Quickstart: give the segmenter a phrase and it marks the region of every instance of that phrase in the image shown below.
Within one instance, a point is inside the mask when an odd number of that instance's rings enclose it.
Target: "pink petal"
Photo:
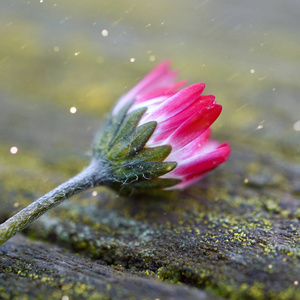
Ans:
[[[200,154],[199,158],[195,156],[188,160],[181,162],[179,160],[179,165],[172,171],[160,177],[167,178],[175,178],[180,179],[183,181],[173,187],[167,188],[168,190],[179,189],[184,189],[196,182],[200,180],[207,172],[213,169],[221,163],[227,160],[229,156],[231,151],[230,146],[226,143],[224,143],[217,148],[208,156],[204,155],[202,158]]]
[[[169,71],[170,62],[163,62],[156,67],[147,75],[135,86],[128,92],[122,97],[120,99],[116,105],[113,110],[113,114],[115,114],[125,105],[130,101],[135,99],[138,94],[142,93],[146,93],[154,89],[157,89],[164,86],[164,85],[168,85],[172,83],[178,75],[177,72]]]
[[[166,190],[173,190],[177,189],[182,190],[186,188],[194,183],[198,181],[204,177],[204,174],[200,174],[202,175],[195,175],[195,177],[188,180],[184,180],[178,184],[169,188],[166,188]],[[166,177],[167,179],[167,176]]]
[[[159,106],[156,111],[143,120],[143,122],[147,122],[151,120],[155,120],[159,122],[171,117],[175,115],[189,106],[197,100],[203,91],[205,87],[205,83],[198,83],[185,88],[177,93]]]
[[[190,143],[185,146],[185,147],[177,149],[176,151],[173,150],[170,154],[165,160],[166,161],[177,161],[192,157],[200,153],[205,153],[214,149],[218,147],[219,143],[218,142],[213,140],[209,141],[209,139],[211,134],[211,130],[209,127],[206,131],[197,138]]]
[[[213,104],[212,106],[204,108],[200,111],[195,113],[182,124],[166,139],[164,143],[172,145],[172,151],[176,151],[176,150],[181,148],[188,144],[194,140],[208,129],[217,118],[221,112],[222,106],[217,104]],[[152,142],[152,136],[151,139]]]
[[[166,78],[167,76],[167,82],[174,79],[177,75],[177,73],[172,71],[173,72],[169,72],[170,62],[164,62],[158,65],[149,73],[136,85],[126,94],[126,96],[132,99],[138,94],[142,92],[146,89],[148,89],[152,90],[154,88],[158,88],[156,87],[159,83],[160,85],[161,80]]]
[[[206,107],[211,107],[215,102],[215,97],[210,95],[203,95],[205,96],[200,96],[200,98],[194,103],[185,109],[174,116],[163,121],[158,123],[157,130],[156,128],[156,133],[161,132],[169,131],[170,133],[170,130],[176,128],[186,120],[193,114],[196,112],[200,113],[201,110],[206,109]]]
[[[159,97],[147,100],[144,102],[139,103],[135,104],[135,103],[131,106],[128,112],[129,113],[135,110],[143,107],[147,107],[147,111],[146,112],[143,116],[144,118],[151,113],[156,110],[156,108],[163,102],[165,101],[170,97],[166,96],[161,96]],[[139,125],[145,124],[144,123],[144,122],[140,122]]]
[[[230,147],[227,143],[223,143],[218,147],[214,150],[203,155],[194,156],[189,159],[183,161],[179,161],[177,166],[172,172],[165,174],[171,176],[168,178],[181,178],[185,180],[189,180],[195,176],[199,176],[208,171],[213,169],[225,161],[226,161],[229,156],[231,151]]]
[[[147,92],[149,93],[144,94],[137,99],[134,104],[135,105],[141,102],[143,102],[147,100],[161,96],[166,96],[170,97],[174,95],[180,88],[187,84],[187,81],[179,81],[181,82],[177,82],[171,85],[160,88],[153,91]]]
[[[194,114],[198,114],[201,115],[201,110],[205,110],[208,108],[205,106],[212,106],[213,103],[214,105],[214,100],[208,100],[204,102],[198,102],[196,105],[195,103],[183,111],[174,116],[173,117],[166,120],[158,123],[156,129],[154,133],[148,143],[152,143],[156,144],[160,142],[161,143],[165,143],[167,142],[172,143],[173,147],[176,142],[176,141],[171,142],[167,139],[172,136],[173,132],[177,130],[180,125],[182,124]],[[178,148],[174,148],[173,151],[174,152]],[[147,118],[148,114],[143,117]],[[203,105],[203,103],[205,104],[207,105]]]

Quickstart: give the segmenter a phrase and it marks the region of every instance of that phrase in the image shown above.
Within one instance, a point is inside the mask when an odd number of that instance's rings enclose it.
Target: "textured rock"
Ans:
[[[17,236],[3,246],[0,251],[1,274],[0,279],[0,299],[66,299],[66,295],[71,299],[158,299],[159,296],[165,299],[212,299],[204,292],[198,291],[195,289],[182,286],[174,286],[162,283],[155,279],[145,278],[148,276],[139,277],[129,274],[122,267],[118,266],[113,267],[105,266],[98,262],[71,254],[61,248],[38,242],[31,242],[19,236]]]
[[[45,292],[52,297],[67,295],[72,299],[78,297],[105,297],[138,299],[142,292],[145,298],[179,299],[211,299],[217,296],[234,298],[265,299],[296,299],[299,295],[298,283],[300,270],[299,263],[299,198],[294,194],[295,186],[292,182],[299,174],[294,165],[277,161],[269,155],[260,154],[260,149],[249,149],[245,155],[245,148],[235,146],[230,162],[187,191],[179,193],[168,193],[147,198],[123,198],[104,188],[99,188],[74,197],[38,220],[26,230],[26,236],[46,242],[31,242],[19,237],[1,247],[2,287],[3,297],[20,295],[22,291],[38,298]],[[17,195],[25,202],[35,194],[24,192],[26,180],[22,180],[22,187],[6,189],[9,181],[2,180],[3,199],[9,199],[9,194]],[[205,290],[208,294],[186,288],[160,284],[157,279]],[[2,219],[11,209],[6,203],[7,211],[2,210]],[[44,163],[36,161],[41,170]],[[31,177],[30,182],[39,180]],[[60,248],[51,246],[56,243]]]

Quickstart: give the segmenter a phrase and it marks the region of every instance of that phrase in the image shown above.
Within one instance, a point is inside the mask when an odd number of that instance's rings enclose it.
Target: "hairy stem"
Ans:
[[[93,160],[90,165],[77,175],[60,185],[31,204],[0,225],[0,245],[2,244],[12,237],[18,232],[24,229],[48,210],[56,206],[71,196],[96,185],[100,185],[108,179],[105,170],[100,170],[101,165],[99,160]]]

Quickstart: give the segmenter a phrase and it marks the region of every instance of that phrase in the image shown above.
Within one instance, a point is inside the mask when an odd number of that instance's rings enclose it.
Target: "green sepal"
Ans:
[[[126,135],[119,140],[119,142],[115,143],[109,151],[108,156],[112,160],[120,160],[124,161],[130,157],[137,154],[145,145],[153,133],[156,127],[157,123],[153,121],[144,124],[136,128]]]
[[[153,179],[145,181],[141,181],[132,183],[131,186],[134,188],[140,188],[145,189],[156,188],[161,189],[173,186],[180,183],[181,181],[180,179],[162,178],[153,178]]]
[[[114,138],[122,124],[124,120],[129,109],[133,103],[135,101],[132,101],[126,105],[120,110],[118,114],[114,116],[112,115],[109,117],[108,121],[105,126],[103,132],[101,132],[97,135],[93,145],[93,150],[94,154],[98,153],[106,149],[109,145],[112,139]]]
[[[134,164],[124,165],[120,167],[117,171],[118,179],[124,184],[129,184],[138,181],[149,180],[165,174],[173,170],[177,166],[177,162],[144,162],[146,163]]]
[[[111,177],[107,184],[117,190],[133,192],[155,189],[164,189],[175,185],[181,182],[181,179],[167,178],[157,178],[171,171],[177,166],[177,162],[164,162],[165,158],[171,153],[172,147],[168,145],[153,147],[145,146],[155,130],[158,123],[154,121],[138,126],[142,116],[146,112],[147,108],[142,108],[135,110],[128,114],[128,111],[133,103],[133,101],[121,109],[117,115],[111,115],[109,120],[100,136],[95,140],[93,149],[95,159],[101,158],[107,165]]]
[[[163,146],[151,147],[147,148],[143,148],[130,162],[133,163],[152,162],[162,162],[170,153],[172,149],[173,148],[169,145],[165,145]]]
[[[123,137],[128,134],[137,127],[138,124],[143,114],[146,112],[147,108],[141,108],[132,112],[125,117],[121,125],[113,138],[110,143],[110,147],[120,140]]]

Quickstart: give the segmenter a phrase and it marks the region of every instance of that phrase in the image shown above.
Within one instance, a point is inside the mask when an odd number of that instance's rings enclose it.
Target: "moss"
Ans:
[[[252,299],[272,298],[275,289],[279,298],[293,299],[297,292],[293,283],[296,277],[295,261],[299,258],[299,239],[296,222],[288,219],[284,211],[292,212],[293,208],[282,202],[281,196],[289,187],[282,191],[280,186],[276,188],[276,197],[273,185],[262,193],[260,188],[240,182],[231,187],[226,186],[225,179],[216,172],[213,180],[209,177],[188,192],[181,193],[160,199],[133,199],[116,197],[115,194],[104,189],[99,189],[97,197],[92,197],[90,192],[77,197],[57,208],[38,221],[38,226],[31,226],[27,231],[28,236],[53,242],[71,250],[113,266],[116,271],[127,272],[139,276],[156,277],[162,281],[193,286],[226,297],[237,299],[241,297]],[[74,296],[92,297],[92,290],[87,283],[73,283],[62,277],[59,281],[50,274],[40,273],[32,270],[30,264],[22,265],[16,264],[5,268],[5,272],[21,278],[60,289],[60,297],[72,290]],[[31,183],[22,185],[21,196],[32,189]],[[13,188],[3,180],[4,192]],[[19,182],[25,183],[22,172],[19,176]],[[29,201],[31,197],[25,196],[24,203]],[[105,293],[98,297],[110,297]],[[37,168],[43,168],[42,162]],[[7,297],[4,290],[3,298]],[[48,188],[52,183],[42,188]],[[110,291],[108,285],[105,290]]]

